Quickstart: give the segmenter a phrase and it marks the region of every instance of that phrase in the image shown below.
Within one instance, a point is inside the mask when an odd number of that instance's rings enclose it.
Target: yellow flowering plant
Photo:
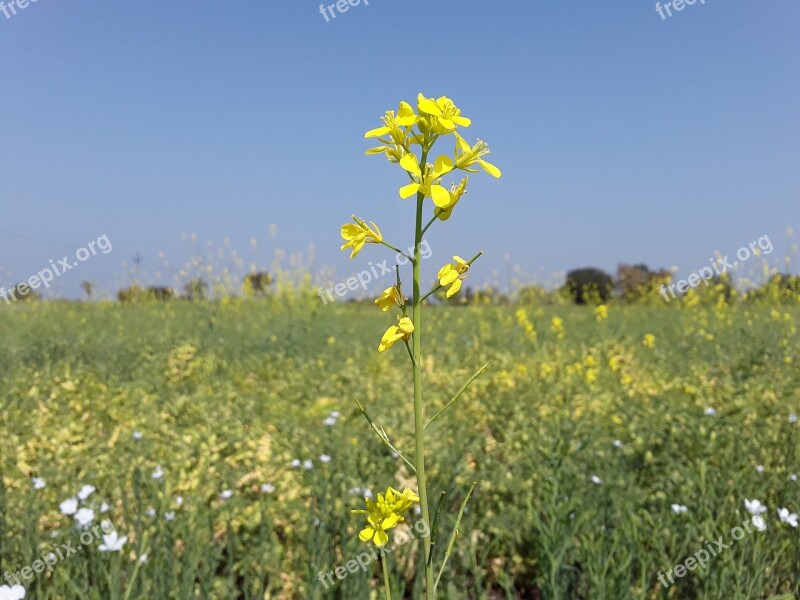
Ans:
[[[472,123],[448,97],[429,98],[419,93],[415,107],[407,102],[401,102],[397,111],[387,111],[382,118],[383,126],[367,131],[364,138],[377,140],[380,144],[366,151],[368,155],[383,155],[403,170],[409,181],[398,188],[400,199],[416,198],[415,208],[413,256],[405,253],[386,241],[376,223],[353,217],[353,222],[342,226],[343,250],[351,250],[351,260],[369,243],[383,245],[405,256],[412,265],[412,300],[403,296],[400,271],[397,267],[397,283],[384,291],[374,302],[384,313],[398,308],[397,322],[388,327],[379,342],[378,351],[385,352],[402,340],[410,358],[414,392],[413,401],[415,441],[414,461],[409,460],[391,443],[385,430],[374,423],[360,402],[356,401],[362,413],[381,440],[407,464],[416,477],[418,493],[406,488],[402,493],[390,487],[375,502],[366,498],[366,510],[353,511],[366,516],[366,525],[358,534],[362,541],[384,547],[389,541],[389,531],[405,519],[402,514],[418,502],[422,519],[429,535],[425,536],[423,542],[426,598],[435,598],[437,586],[453,548],[462,516],[475,484],[466,493],[436,578],[432,559],[438,516],[432,523],[425,466],[425,428],[455,403],[471,383],[489,364],[483,365],[445,406],[426,422],[422,391],[421,365],[422,361],[421,326],[422,304],[433,294],[445,288],[447,299],[458,293],[470,267],[481,256],[480,251],[468,261],[458,256],[439,270],[435,286],[424,295],[421,290],[421,245],[425,234],[434,223],[449,221],[456,206],[466,193],[469,181],[466,173],[457,183],[445,181],[456,172],[477,173],[480,169],[496,178],[501,177],[501,171],[484,158],[489,154],[488,144],[479,139],[472,145],[458,132]],[[432,160],[434,145],[442,138],[450,135],[454,137],[453,155],[441,154]],[[387,599],[390,593],[386,561],[382,560]]]

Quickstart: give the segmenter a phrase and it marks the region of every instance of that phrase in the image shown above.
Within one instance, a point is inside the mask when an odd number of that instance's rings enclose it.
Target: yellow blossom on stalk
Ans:
[[[396,285],[394,285],[382,291],[384,292],[374,301],[383,312],[387,311],[394,306],[401,306],[404,304],[404,300],[399,289]]]
[[[381,243],[383,240],[381,233],[377,225],[373,221],[368,225],[365,220],[353,216],[354,223],[344,224],[341,228],[341,235],[346,243],[342,245],[340,249],[353,248],[349,259],[353,259],[362,249],[365,243]]]
[[[644,336],[643,340],[643,344],[645,347],[652,348],[655,346],[656,339],[654,335],[649,333]]]
[[[398,325],[393,325],[388,328],[382,337],[378,349],[380,353],[391,347],[398,341],[403,340],[408,340],[414,331],[414,325],[410,318],[406,317],[399,318]]]
[[[417,157],[413,152],[404,155],[400,161],[400,166],[408,172],[413,182],[400,188],[399,193],[401,198],[406,199],[419,192],[423,193],[424,197],[431,197],[435,205],[441,208],[449,206],[451,202],[450,192],[441,185],[441,176],[453,170],[453,164],[451,159],[444,155],[439,156],[434,164],[426,163],[424,174]]]
[[[606,304],[601,304],[595,308],[595,312],[598,323],[604,320],[608,317],[608,308]]]
[[[471,125],[471,120],[465,117],[461,116],[461,111],[453,102],[450,98],[443,96],[436,99],[426,97],[421,93],[418,94],[417,104],[420,115],[425,117],[424,123],[428,125],[431,131],[442,136],[456,131],[457,127],[467,127]],[[421,122],[420,129],[425,128]]]
[[[468,181],[468,176],[465,176],[458,185],[454,184],[451,185],[450,196],[450,201],[445,207],[437,207],[435,210],[435,216],[444,221],[449,219],[455,206],[463,195],[465,194]]]
[[[557,337],[557,339],[563,339],[565,335],[564,330],[563,324],[563,320],[559,317],[553,317],[551,321],[551,330]]]
[[[401,102],[396,117],[394,111],[387,111],[381,119],[385,125],[365,133],[365,139],[376,138],[385,145],[372,148],[365,152],[369,155],[384,153],[390,162],[398,162],[407,153],[407,149],[410,143],[419,143],[417,136],[412,132],[412,128],[419,118],[414,112],[413,108],[407,102]]]
[[[471,172],[479,172],[471,166],[478,164],[488,173],[496,178],[501,178],[501,171],[494,165],[482,159],[482,157],[490,153],[487,143],[479,139],[474,146],[470,147],[466,140],[457,133],[455,133],[456,139],[456,168]]]
[[[389,486],[385,493],[379,493],[376,502],[365,497],[366,510],[353,510],[353,514],[364,514],[367,518],[367,525],[359,534],[360,540],[366,542],[373,541],[376,546],[382,547],[388,543],[388,536],[386,532],[405,520],[403,514],[411,508],[415,502],[419,502],[419,498],[410,488],[405,488],[402,493]]]
[[[449,287],[446,293],[446,297],[449,298],[456,294],[460,289],[464,278],[469,266],[465,260],[458,256],[453,256],[455,264],[450,263],[442,267],[438,273],[439,284],[443,287]]]

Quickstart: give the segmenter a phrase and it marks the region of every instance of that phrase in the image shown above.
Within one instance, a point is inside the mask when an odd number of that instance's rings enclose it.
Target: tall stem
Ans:
[[[421,245],[423,230],[423,216],[424,196],[421,192],[417,194],[417,202],[413,270],[413,298],[412,319],[414,324],[413,343],[413,374],[414,396],[415,438],[415,464],[422,516],[428,532],[432,531],[431,526],[426,482],[424,432],[425,421],[422,400],[421,373],[421,318],[422,296],[420,290],[421,256]],[[430,535],[423,537],[424,553],[424,564],[426,584],[425,598],[432,599],[434,591],[433,569],[430,558],[431,554],[431,542]],[[421,163],[424,169],[427,151],[423,150]]]

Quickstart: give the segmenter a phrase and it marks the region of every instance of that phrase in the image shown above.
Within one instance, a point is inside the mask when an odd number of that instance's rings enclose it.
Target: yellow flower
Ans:
[[[563,339],[565,335],[564,330],[563,324],[563,320],[559,317],[553,317],[551,321],[551,331],[556,335],[558,339]]]
[[[353,514],[364,514],[367,518],[367,526],[359,532],[359,540],[366,542],[373,541],[376,546],[382,547],[388,543],[388,536],[386,532],[405,520],[402,514],[410,509],[414,503],[419,502],[419,497],[411,490],[406,487],[402,493],[390,486],[385,493],[379,493],[376,502],[365,497],[366,510],[353,510]]]
[[[461,116],[461,111],[453,102],[450,98],[443,96],[437,99],[427,98],[420,92],[417,100],[418,110],[421,116],[425,116],[425,121],[433,132],[440,135],[448,134],[456,131],[458,126],[467,127],[471,125],[471,120],[465,117]],[[420,127],[424,127],[421,122]]]
[[[460,289],[464,278],[469,266],[465,260],[458,256],[453,256],[455,264],[449,263],[441,268],[438,273],[439,284],[443,287],[449,287],[446,293],[446,297],[449,298],[456,294]]]
[[[375,302],[382,311],[387,311],[394,306],[401,306],[404,304],[404,300],[398,287],[396,285],[384,290],[380,297],[375,300]]]
[[[372,148],[366,151],[368,155],[384,153],[391,162],[398,162],[407,151],[409,144],[413,142],[420,143],[416,136],[411,129],[419,119],[410,104],[401,101],[396,117],[394,111],[387,111],[381,119],[385,125],[365,133],[365,139],[376,138],[385,145]]]
[[[406,317],[399,318],[398,325],[390,326],[383,335],[378,348],[379,353],[387,349],[392,347],[397,341],[409,339],[414,330],[414,325],[410,318]]]
[[[655,346],[656,339],[654,335],[649,333],[644,336],[643,340],[643,344],[645,347],[652,348]]]
[[[608,316],[608,309],[607,305],[601,304],[595,308],[595,312],[598,322],[605,320]]]
[[[353,216],[354,223],[344,224],[341,228],[341,235],[346,243],[342,245],[340,249],[353,248],[349,259],[353,259],[361,250],[365,243],[381,243],[383,239],[380,231],[377,225],[371,221],[369,226],[365,220],[357,218]]]
[[[451,185],[450,196],[450,200],[448,204],[441,208],[437,206],[435,210],[435,216],[444,221],[449,219],[455,206],[466,191],[468,180],[468,176],[465,176],[458,185],[454,184]]]
[[[450,192],[440,184],[443,175],[453,170],[453,164],[451,159],[444,155],[439,156],[434,164],[426,163],[424,174],[420,166],[418,157],[413,152],[404,155],[400,161],[400,166],[408,172],[413,182],[400,188],[399,193],[401,198],[406,199],[419,192],[423,193],[424,197],[431,197],[435,205],[440,208],[447,207],[451,202]]]
[[[478,172],[475,168],[469,168],[476,164],[482,167],[488,173],[496,178],[501,178],[501,171],[494,165],[482,159],[481,157],[490,153],[487,143],[479,139],[474,146],[470,147],[466,140],[456,133],[456,160],[455,167],[470,172]]]

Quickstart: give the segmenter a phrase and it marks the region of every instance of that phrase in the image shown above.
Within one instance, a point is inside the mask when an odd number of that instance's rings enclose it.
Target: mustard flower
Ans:
[[[643,345],[648,348],[653,348],[655,345],[656,339],[654,335],[649,333],[644,336],[643,341]]]
[[[387,111],[381,119],[385,125],[365,133],[365,139],[376,138],[384,145],[371,148],[365,152],[370,155],[384,153],[390,162],[398,162],[407,152],[407,148],[411,142],[419,143],[417,137],[410,129],[419,119],[410,104],[401,101],[397,114],[392,111]]]
[[[411,336],[414,330],[414,325],[410,318],[407,317],[403,317],[398,320],[398,325],[393,325],[388,328],[382,337],[378,349],[380,353],[391,347],[398,341],[403,340],[408,340]]]
[[[458,127],[467,127],[471,125],[471,120],[465,117],[461,116],[461,111],[453,102],[450,98],[443,96],[436,99],[426,97],[421,93],[418,94],[417,104],[420,115],[425,117],[425,121],[419,123],[422,130],[426,124],[432,132],[441,135],[455,132]]]
[[[466,175],[458,185],[454,184],[451,185],[450,196],[450,202],[444,207],[437,207],[435,210],[435,216],[444,221],[449,219],[455,206],[463,195],[465,194],[468,181],[468,177]]]
[[[441,185],[441,177],[453,170],[453,161],[445,155],[438,156],[434,164],[426,163],[424,172],[415,153],[407,153],[400,161],[400,166],[408,172],[413,182],[400,188],[399,193],[401,198],[406,199],[419,192],[423,193],[424,197],[431,197],[437,207],[443,208],[451,205],[451,196],[449,191]]]
[[[353,259],[361,250],[365,243],[382,243],[383,239],[380,231],[377,225],[373,222],[368,223],[364,220],[353,216],[354,223],[344,224],[341,228],[341,235],[346,243],[342,245],[340,249],[352,248],[352,252],[349,258]]]
[[[598,323],[604,320],[608,317],[608,308],[606,304],[601,304],[595,308],[595,312]]]
[[[366,542],[373,541],[376,546],[382,547],[388,543],[388,536],[387,532],[405,520],[403,513],[407,512],[415,503],[419,502],[419,498],[410,488],[405,488],[402,493],[389,486],[385,493],[379,493],[376,501],[365,497],[366,510],[353,510],[353,514],[362,514],[367,516],[367,525],[359,534],[359,540]]]
[[[446,293],[446,297],[449,298],[456,294],[460,289],[469,267],[466,261],[462,258],[458,256],[453,256],[455,264],[450,263],[442,267],[438,273],[439,284],[443,287],[449,287]]]
[[[470,172],[478,172],[477,169],[470,168],[477,164],[484,169],[484,171],[497,178],[501,178],[501,171],[494,165],[481,158],[490,152],[487,142],[478,139],[475,145],[471,147],[466,140],[455,132],[456,140],[456,160],[455,167]]]
[[[394,285],[382,291],[384,292],[374,301],[383,312],[387,311],[394,306],[401,306],[404,304],[404,300],[399,289],[396,285]]]

